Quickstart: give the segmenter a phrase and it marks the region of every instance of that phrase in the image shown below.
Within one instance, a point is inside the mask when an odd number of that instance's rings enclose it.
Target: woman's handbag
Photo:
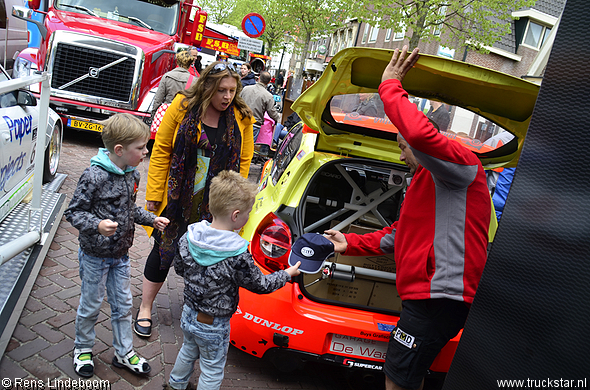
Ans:
[[[151,138],[154,139],[157,131],[160,126],[165,113],[167,109],[170,105],[169,103],[163,103],[157,109],[151,124],[150,130],[151,134]],[[191,73],[184,89],[188,89],[192,84],[194,77]]]

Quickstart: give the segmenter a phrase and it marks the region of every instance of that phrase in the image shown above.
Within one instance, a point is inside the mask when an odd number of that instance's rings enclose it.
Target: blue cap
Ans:
[[[289,265],[294,266],[299,260],[301,263],[299,270],[304,273],[314,274],[320,271],[324,264],[325,260],[334,255],[334,244],[321,234],[313,233],[306,233],[299,238],[292,246],[288,261]]]

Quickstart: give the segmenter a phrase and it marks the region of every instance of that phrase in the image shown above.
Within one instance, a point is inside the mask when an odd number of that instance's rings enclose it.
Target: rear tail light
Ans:
[[[258,227],[252,239],[252,253],[256,261],[263,267],[270,271],[278,271],[289,267],[288,258],[291,247],[291,235],[289,227],[279,218],[271,212],[263,220]]]

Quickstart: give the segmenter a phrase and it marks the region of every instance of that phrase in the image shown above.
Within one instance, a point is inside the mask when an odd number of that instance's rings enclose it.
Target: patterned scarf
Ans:
[[[212,220],[208,205],[209,201],[209,190],[211,179],[223,170],[233,170],[239,172],[240,168],[241,144],[241,133],[235,118],[233,102],[220,116],[218,131],[224,129],[223,134],[216,143],[211,139],[209,168],[205,188],[193,195],[194,183],[197,164],[198,148],[204,144],[199,141],[198,126],[201,120],[198,114],[199,104],[186,114],[179,127],[172,154],[168,182],[168,195],[166,208],[162,214],[170,220],[169,224],[161,235],[159,252],[161,257],[160,270],[168,269],[172,262],[178,241],[185,232],[189,223],[201,220]],[[201,138],[207,139],[203,128]]]

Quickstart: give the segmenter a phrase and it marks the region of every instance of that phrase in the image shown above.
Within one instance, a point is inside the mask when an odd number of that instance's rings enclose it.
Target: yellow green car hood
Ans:
[[[536,84],[499,72],[463,62],[430,55],[420,55],[418,62],[408,73],[403,82],[403,86],[411,96],[437,100],[472,111],[488,119],[514,134],[517,139],[510,148],[500,148],[488,153],[476,153],[485,167],[515,166],[520,152],[533,111],[539,88]],[[381,156],[380,160],[399,160],[399,150],[392,131],[369,131],[364,128],[337,128],[326,119],[326,107],[334,96],[348,94],[377,92],[383,71],[391,58],[393,50],[354,47],[340,51],[329,63],[320,79],[304,92],[292,105],[292,109],[298,113],[307,126],[320,132],[317,149],[336,153],[370,157]],[[389,157],[383,158],[385,151]]]

